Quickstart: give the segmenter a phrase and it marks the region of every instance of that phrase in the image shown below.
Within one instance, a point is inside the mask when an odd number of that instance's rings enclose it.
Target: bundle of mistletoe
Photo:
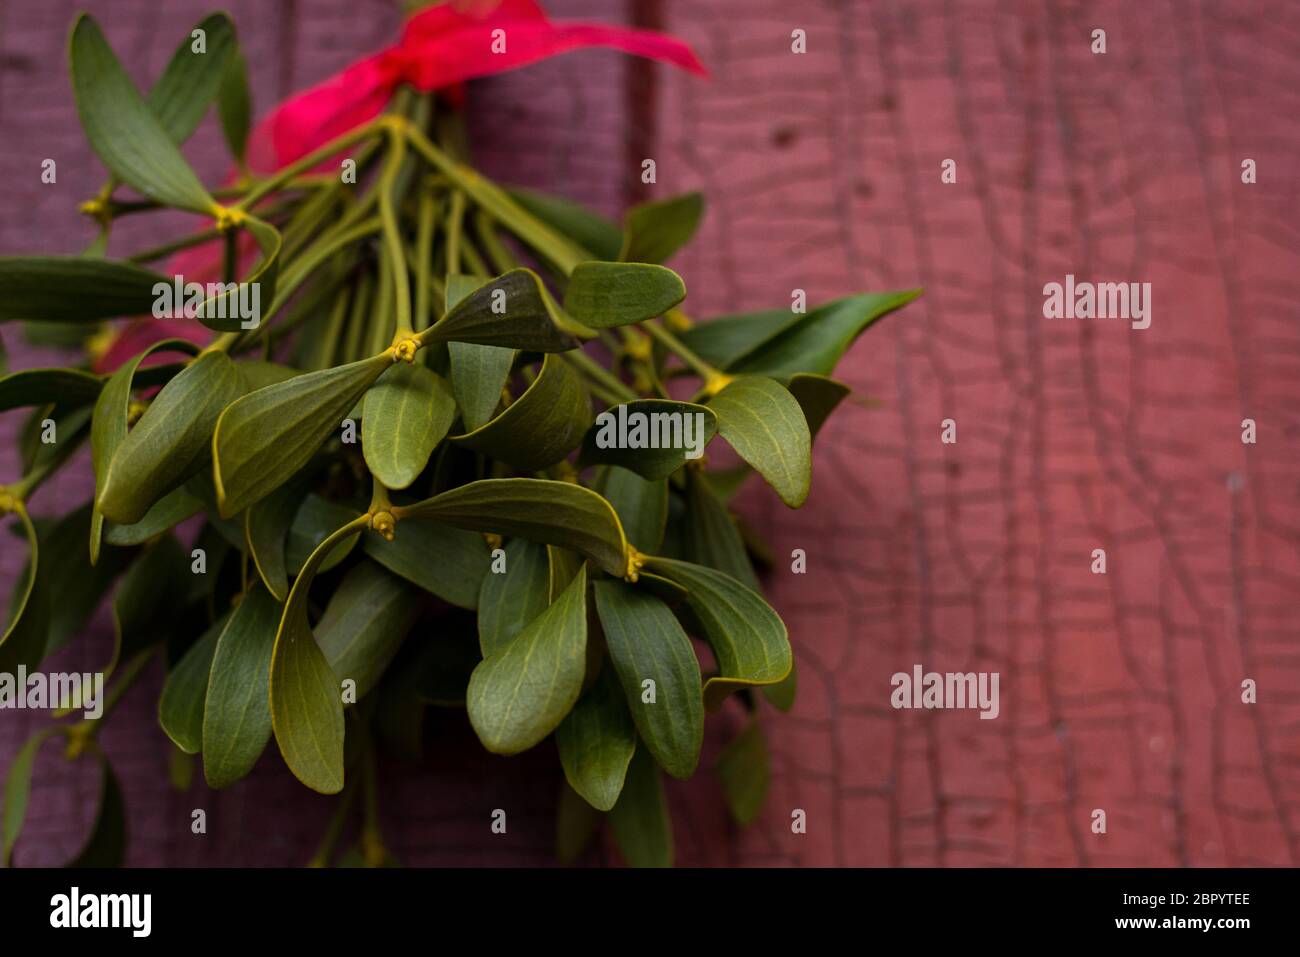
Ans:
[[[661,263],[690,240],[703,211],[697,194],[632,207],[619,226],[566,199],[495,185],[470,166],[455,82],[493,69],[432,70],[440,42],[514,66],[587,41],[694,65],[672,38],[550,22],[530,3],[508,2],[484,16],[438,6],[409,20],[402,44],[286,104],[251,132],[244,63],[224,14],[200,22],[146,95],[136,90],[93,19],[79,18],[70,37],[70,69],[79,117],[109,180],[82,208],[100,229],[80,255],[0,257],[0,320],[22,320],[29,334],[83,342],[84,365],[16,371],[0,377],[0,409],[30,409],[18,443],[22,477],[0,489],[0,506],[29,550],[0,644],[0,674],[38,677],[44,660],[76,637],[101,601],[110,600],[116,633],[102,702],[84,685],[22,749],[6,775],[3,853],[8,860],[25,815],[34,760],[44,741],[61,737],[67,758],[92,757],[103,767],[102,809],[80,863],[116,863],[124,848],[122,797],[96,737],[130,683],[161,659],[167,671],[158,711],[180,785],[198,754],[208,786],[226,788],[247,775],[273,740],[288,769],[309,789],[342,796],[315,862],[328,864],[355,806],[361,837],[343,859],[387,862],[377,823],[376,754],[383,750],[418,760],[428,708],[462,709],[486,750],[511,756],[553,740],[566,780],[557,818],[560,856],[575,858],[606,814],[620,853],[632,864],[669,864],[673,849],[661,775],[687,779],[698,770],[705,718],[735,698],[745,721],[716,764],[731,811],[742,824],[759,812],[768,779],[761,713],[791,707],[796,678],[786,626],[760,594],[765,547],[728,509],[733,493],[755,474],[793,509],[809,495],[812,437],[849,390],[828,376],[859,332],[914,293],[850,296],[810,310],[789,307],[695,324],[683,312],[684,282]],[[62,516],[29,515],[30,498],[87,443],[94,472],[94,499]],[[222,188],[205,187],[179,149],[214,104],[238,169]],[[108,255],[117,222],[171,209],[202,215],[201,227],[150,249]],[[709,441],[731,447],[719,469],[700,454]],[[253,150],[260,143],[272,169],[254,173]]]

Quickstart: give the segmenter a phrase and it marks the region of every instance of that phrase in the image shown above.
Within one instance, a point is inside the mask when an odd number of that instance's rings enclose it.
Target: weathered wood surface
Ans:
[[[849,406],[820,435],[810,506],[793,514],[759,488],[744,494],[745,512],[782,554],[807,550],[807,576],[777,568],[771,594],[791,627],[803,685],[794,714],[766,722],[775,752],[773,796],[756,826],[742,834],[727,822],[716,778],[670,785],[680,861],[711,864],[1296,864],[1300,856],[1300,519],[1297,181],[1300,9],[1289,3],[774,2],[767,0],[572,2],[551,4],[556,13],[656,21],[692,41],[715,75],[707,84],[656,70],[654,95],[611,54],[583,53],[477,88],[479,150],[497,173],[567,191],[612,211],[635,189],[639,150],[658,161],[657,195],[702,187],[711,201],[701,240],[679,262],[696,316],[784,304],[798,287],[814,302],[862,288],[926,287],[923,300],[866,335],[839,373],[877,407]],[[167,788],[165,740],[152,718],[157,681],[131,696],[104,738],[127,789],[134,864],[287,863],[306,858],[329,804],[302,791],[272,754],[247,783],[220,795]],[[0,3],[0,251],[73,249],[87,234],[70,209],[100,178],[77,130],[63,65],[63,44],[75,3]],[[385,834],[407,863],[541,863],[550,859],[553,801],[532,775],[554,773],[549,752],[507,760],[483,757],[459,720],[441,723],[426,770],[384,773]],[[249,44],[262,104],[385,42],[397,23],[390,4],[371,2],[231,3]],[[54,863],[73,852],[93,803],[94,783],[50,754],[42,760],[22,862]],[[889,676],[919,663],[928,670],[1000,672],[1001,716],[892,710]],[[156,74],[201,3],[91,2],[139,78]],[[1133,331],[1125,321],[1043,319],[1042,286],[1069,273],[1083,279],[1153,283],[1152,328]],[[0,716],[0,764],[38,721],[35,715]],[[222,170],[215,130],[205,130],[192,155],[209,176]],[[67,655],[66,668],[90,667],[103,657],[103,633]],[[90,487],[67,479],[43,504],[76,505]],[[740,719],[731,712],[707,736],[706,764]],[[39,186],[39,158],[59,156],[60,187]],[[209,835],[189,834],[193,807],[209,809]],[[509,835],[489,834],[489,813],[509,808]],[[554,123],[581,131],[580,148],[546,130]],[[1107,29],[1108,54],[1089,52],[1092,28]],[[808,834],[790,834],[791,809],[807,810]],[[1241,419],[1257,420],[1258,444],[1241,444]],[[1240,703],[1242,679],[1258,682],[1259,704]],[[1093,548],[1107,549],[1108,574],[1091,574]],[[940,443],[941,420],[957,421],[958,444]],[[1258,184],[1241,183],[1242,159],[1257,160]],[[0,418],[4,467],[16,424]],[[940,183],[943,159],[957,160],[957,184]],[[789,52],[794,28],[807,31],[808,53]],[[1094,808],[1108,812],[1108,834],[1091,833]],[[635,101],[654,105],[654,122],[627,109]],[[11,577],[19,560],[7,545],[0,565]]]

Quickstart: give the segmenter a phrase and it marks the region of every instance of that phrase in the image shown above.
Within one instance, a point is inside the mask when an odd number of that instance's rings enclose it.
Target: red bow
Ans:
[[[431,7],[409,18],[396,45],[358,61],[331,78],[287,100],[259,123],[250,137],[249,163],[260,172],[278,169],[378,115],[398,87],[405,84],[425,93],[455,87],[463,81],[512,70],[564,52],[590,47],[606,47],[665,62],[704,76],[708,73],[685,42],[657,32],[586,23],[551,22],[535,0],[505,0],[468,4],[462,1]]]
[[[708,72],[685,42],[658,32],[601,25],[550,21],[535,0],[455,0],[420,11],[406,21],[398,44],[356,62],[334,76],[288,99],[259,122],[250,135],[247,156],[250,167],[259,172],[275,171],[378,115],[402,83],[422,91],[457,90],[463,81],[512,70],[569,51],[589,47],[606,47],[672,64],[702,76]],[[189,321],[145,318],[129,323],[94,364],[98,372],[110,371],[158,339],[174,336],[197,339],[206,331]],[[183,274],[189,279],[215,278],[220,262],[220,244],[213,242],[184,252],[168,263],[169,274]]]

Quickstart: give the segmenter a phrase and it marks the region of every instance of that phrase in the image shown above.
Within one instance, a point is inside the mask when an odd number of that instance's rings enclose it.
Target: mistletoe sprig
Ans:
[[[116,630],[105,713],[160,653],[168,667],[158,718],[179,752],[200,755],[207,784],[226,788],[247,775],[274,736],[285,765],[307,787],[343,798],[315,863],[328,863],[356,793],[364,795],[359,860],[386,863],[376,812],[375,748],[418,756],[425,709],[462,707],[487,750],[513,756],[553,736],[566,777],[557,833],[562,858],[576,857],[605,813],[624,857],[633,864],[669,864],[673,850],[660,773],[689,779],[699,763],[705,716],[738,695],[749,718],[717,766],[733,814],[745,823],[760,810],[768,776],[759,696],[783,710],[794,702],[794,665],[785,625],[763,598],[755,568],[766,548],[730,514],[729,498],[755,472],[792,509],[809,495],[812,437],[849,390],[829,374],[866,326],[914,298],[916,291],[850,296],[805,312],[781,309],[693,324],[681,310],[683,280],[661,264],[691,239],[704,209],[696,193],[634,207],[619,226],[559,197],[505,188],[477,174],[464,152],[460,114],[433,95],[399,88],[384,112],[268,175],[248,171],[249,95],[233,25],[220,13],[202,21],[203,52],[187,38],[147,96],[136,90],[92,18],[82,16],[70,36],[71,78],[84,131],[110,178],[82,208],[100,230],[82,255],[0,258],[0,319],[66,330],[101,354],[106,320],[155,312],[161,293],[190,288],[157,264],[200,263],[210,247],[215,281],[186,305],[212,341],[152,340],[112,371],[86,366],[22,370],[0,377],[0,410],[31,409],[20,442],[22,476],[0,490],[0,511],[15,516],[30,553],[0,643],[0,672],[32,671],[75,636],[109,591]],[[103,717],[51,725],[28,742],[7,774],[3,852],[7,861],[22,825],[36,752],[59,734],[70,758],[96,754],[105,769],[101,815],[81,862],[114,863],[123,849],[121,793],[96,741]],[[691,416],[735,451],[741,465],[719,470],[671,443],[599,442],[598,411]],[[210,191],[179,151],[214,103],[240,172],[230,186]],[[95,498],[60,517],[32,518],[27,502],[88,441],[95,475]],[[202,229],[119,259],[107,255],[116,222],[168,209],[205,216]],[[703,675],[692,637],[708,644],[716,668]]]

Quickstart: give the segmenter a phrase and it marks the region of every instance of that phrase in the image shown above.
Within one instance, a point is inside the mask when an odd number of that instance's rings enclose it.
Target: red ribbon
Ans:
[[[327,80],[290,98],[259,123],[250,137],[248,162],[259,171],[275,170],[307,154],[378,115],[399,86],[406,84],[424,93],[457,88],[463,81],[513,70],[562,53],[589,47],[606,47],[671,64],[704,76],[708,72],[685,42],[658,32],[587,23],[556,22],[548,19],[535,0],[501,0],[497,3],[448,3],[423,10],[407,20],[397,45],[360,60]]]
[[[685,42],[659,32],[588,23],[550,21],[535,0],[455,0],[420,11],[407,20],[398,43],[352,64],[334,76],[284,101],[253,128],[246,155],[250,168],[263,173],[277,170],[377,116],[403,83],[423,92],[446,91],[459,98],[463,81],[510,71],[565,52],[592,47],[604,47],[668,63],[702,76],[708,72]],[[96,371],[109,372],[157,340],[171,336],[198,340],[206,331],[191,321],[144,318],[129,323],[94,364]],[[188,250],[168,263],[169,274],[183,274],[189,282],[218,278],[220,244],[214,242]]]

